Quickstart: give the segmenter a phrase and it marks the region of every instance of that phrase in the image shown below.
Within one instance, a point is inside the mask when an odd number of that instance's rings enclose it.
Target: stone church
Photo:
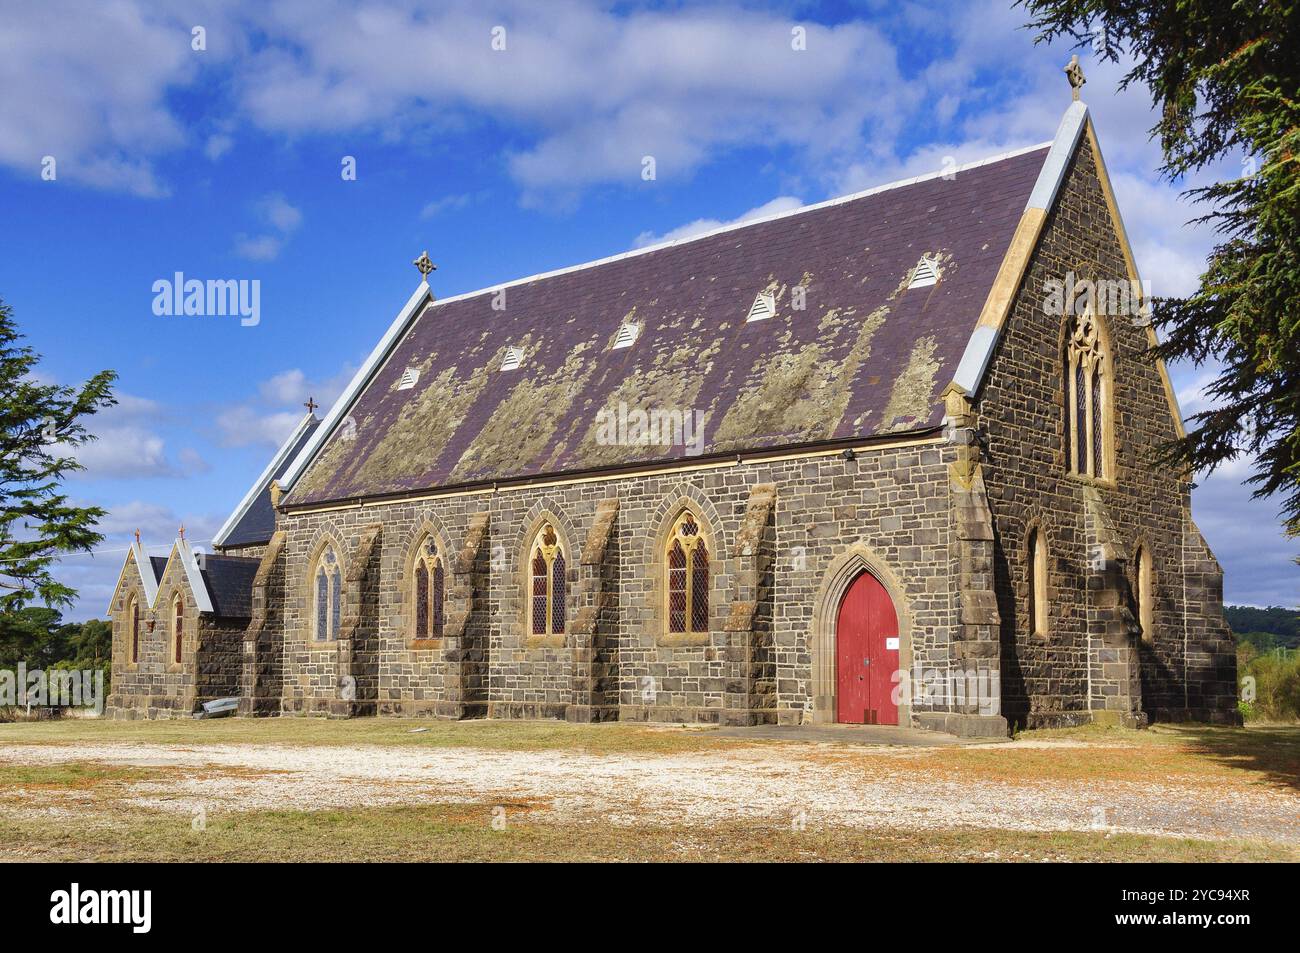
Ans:
[[[1143,311],[1135,265],[1087,107],[1076,96],[1050,142],[765,218],[452,297],[434,298],[427,255],[417,260],[422,279],[347,388],[321,420],[310,410],[222,527],[210,552],[197,552],[180,533],[166,558],[150,557],[137,538],[111,602],[114,633],[111,711],[117,717],[184,717],[216,698],[237,698],[239,714],[664,721],[737,725],[831,723],[902,724],[971,736],[999,736],[1018,726],[1236,719],[1234,643],[1221,611],[1221,571],[1190,515],[1190,477],[1155,467],[1151,451],[1183,430],[1167,372],[1143,354],[1155,338]]]

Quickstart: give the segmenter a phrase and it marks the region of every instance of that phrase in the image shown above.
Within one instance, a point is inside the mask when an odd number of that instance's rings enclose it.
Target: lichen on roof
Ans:
[[[810,344],[795,352],[778,355],[775,360],[765,356],[753,362],[749,384],[743,387],[709,442],[718,450],[729,451],[753,444],[757,435],[773,435],[773,443],[814,442],[831,438],[837,430],[849,400],[853,378],[870,353],[871,340],[888,315],[889,307],[881,306],[860,322],[851,347],[843,357],[833,358],[827,345]],[[850,322],[854,312],[850,310],[829,309],[818,324],[819,331],[837,331]]]
[[[926,336],[917,341],[905,366],[894,381],[889,400],[880,418],[885,422],[884,432],[893,432],[909,429],[919,420],[928,419],[937,396],[935,392],[937,375],[942,363],[934,358],[937,343],[933,336]]]
[[[688,452],[719,454],[933,428],[942,420],[941,373],[957,366],[1047,154],[1045,147],[970,168],[952,181],[930,179],[509,285],[509,309],[492,308],[495,289],[435,302],[402,334],[359,394],[331,419],[350,421],[351,435],[339,424],[286,497],[290,506],[408,490],[684,460],[688,448],[648,442],[602,443],[598,415],[603,408],[688,413],[704,423],[703,442]],[[940,258],[941,279],[931,287],[906,287],[922,253]],[[764,320],[746,321],[759,289],[775,296],[776,314]],[[504,346],[525,346],[527,355],[519,370],[499,371]],[[613,349],[619,325],[635,322],[640,330],[631,347]],[[393,385],[407,365],[423,371],[413,389],[398,392]]]
[[[585,359],[586,343],[575,348],[563,365],[556,371],[538,371],[537,376],[522,379],[495,409],[488,421],[461,456],[450,473],[454,482],[466,482],[479,478],[489,478],[505,469],[513,459],[534,459],[551,445],[559,423],[595,369],[595,365]]]

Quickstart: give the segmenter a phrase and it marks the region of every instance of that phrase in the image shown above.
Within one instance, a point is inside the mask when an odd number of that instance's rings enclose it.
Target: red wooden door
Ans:
[[[838,614],[836,635],[837,651],[837,721],[842,723],[898,725],[898,709],[894,700],[895,674],[899,670],[898,623],[893,604],[886,590],[876,578],[865,572],[856,578],[845,593]]]

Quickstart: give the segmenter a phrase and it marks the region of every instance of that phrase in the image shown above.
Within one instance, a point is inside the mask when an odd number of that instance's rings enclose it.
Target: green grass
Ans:
[[[87,789],[104,782],[133,782],[153,780],[170,776],[170,772],[160,769],[120,766],[94,762],[73,762],[44,765],[31,765],[7,763],[0,767],[0,789],[17,788],[36,790],[70,790]]]

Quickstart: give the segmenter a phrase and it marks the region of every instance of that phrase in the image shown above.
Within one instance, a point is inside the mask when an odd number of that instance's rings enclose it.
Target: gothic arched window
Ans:
[[[710,571],[708,546],[700,531],[699,523],[692,512],[686,511],[678,518],[668,539],[665,559],[668,633],[708,634],[709,629],[709,589]]]
[[[445,565],[434,538],[430,535],[421,544],[417,553],[414,569],[413,591],[412,596],[415,608],[414,638],[418,640],[442,638],[444,625]]]
[[[179,665],[182,661],[182,655],[184,628],[184,600],[179,592],[174,597],[172,602],[173,614],[173,641],[174,645],[173,656],[173,662]]]
[[[342,576],[340,559],[332,544],[327,544],[316,560],[313,575],[314,639],[317,643],[338,639],[341,628],[341,616]]]
[[[1029,563],[1030,577],[1028,590],[1029,600],[1029,616],[1032,634],[1045,637],[1049,634],[1048,568],[1047,559],[1047,548],[1042,528],[1036,527],[1031,530],[1029,541]]]
[[[1150,554],[1146,546],[1139,546],[1135,558],[1136,594],[1136,610],[1135,615],[1141,631],[1141,638],[1149,642],[1153,640],[1154,634],[1152,566]]]
[[[129,600],[127,615],[129,639],[129,660],[132,665],[139,662],[139,643],[140,613],[138,600],[136,596],[132,595]]]
[[[539,531],[530,549],[531,554],[529,567],[530,633],[535,636],[564,635],[566,628],[567,563],[563,547],[551,523],[545,523]]]
[[[1111,362],[1103,328],[1090,309],[1078,317],[1067,340],[1065,359],[1067,432],[1067,462],[1070,473],[1100,479],[1111,479],[1108,449],[1110,444],[1109,435],[1112,424],[1110,408],[1112,381]]]

